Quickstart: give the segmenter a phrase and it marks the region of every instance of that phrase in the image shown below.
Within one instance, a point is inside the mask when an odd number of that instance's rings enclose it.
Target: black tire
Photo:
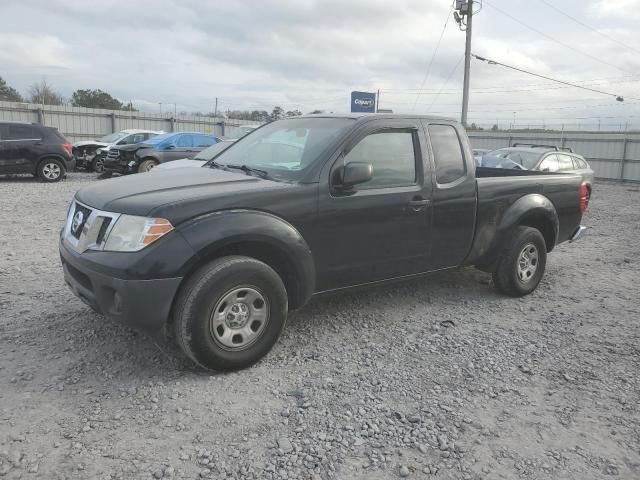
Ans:
[[[89,170],[98,173],[102,173],[104,169],[104,158],[101,158],[101,155],[97,154],[96,154],[91,163],[88,169]]]
[[[66,173],[64,165],[58,159],[49,158],[41,161],[38,165],[36,172],[39,179],[44,182],[49,183],[57,182],[64,178]]]
[[[147,172],[154,168],[158,163],[155,159],[144,159],[140,164],[138,168],[138,173],[142,173]]]
[[[499,258],[493,276],[493,281],[497,289],[507,295],[515,297],[525,296],[535,290],[543,277],[546,265],[546,244],[540,231],[534,228],[521,226],[514,229],[511,238]],[[527,255],[522,254],[527,247]],[[536,267],[532,272],[531,267]]]
[[[181,289],[174,303],[173,316],[175,338],[179,346],[190,359],[203,368],[221,371],[235,370],[250,366],[267,354],[278,339],[286,323],[288,308],[287,292],[281,278],[271,267],[253,258],[241,256],[229,256],[214,260],[195,272]],[[256,329],[255,333],[248,332],[245,344],[237,347],[229,344],[235,342],[238,336],[245,343],[242,331],[254,329],[254,324],[259,320],[252,320],[255,304],[245,304],[245,315],[238,324],[229,323],[233,308],[241,304],[233,301],[224,302],[237,291],[236,302],[250,297],[246,294],[241,298],[242,289],[263,296],[262,307],[258,301],[258,309],[262,308],[265,319]],[[215,317],[221,323],[216,326]]]

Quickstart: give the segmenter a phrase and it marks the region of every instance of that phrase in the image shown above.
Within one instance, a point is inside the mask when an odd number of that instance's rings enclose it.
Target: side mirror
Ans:
[[[367,182],[373,178],[373,168],[372,164],[363,162],[350,162],[344,166],[340,187],[347,188]]]
[[[171,144],[165,147],[165,150],[171,150],[176,148],[175,145]]]

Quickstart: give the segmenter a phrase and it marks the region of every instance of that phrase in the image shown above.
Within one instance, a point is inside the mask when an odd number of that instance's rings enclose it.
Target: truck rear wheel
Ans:
[[[286,322],[288,307],[287,293],[281,278],[271,267],[253,258],[241,256],[228,256],[212,261],[194,273],[181,290],[174,305],[173,320],[176,340],[187,356],[197,364],[207,369],[223,371],[245,368],[256,362],[268,353],[279,337]]]
[[[540,231],[534,228],[522,226],[514,229],[512,236],[498,260],[493,276],[494,283],[498,290],[507,295],[517,297],[526,295],[535,290],[543,277],[546,265],[546,244]]]

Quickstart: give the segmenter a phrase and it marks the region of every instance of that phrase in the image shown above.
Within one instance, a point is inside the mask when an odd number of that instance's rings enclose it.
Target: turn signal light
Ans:
[[[147,225],[145,233],[142,242],[145,246],[151,243],[173,230],[173,227],[169,221],[165,219],[161,218],[155,218],[151,223]]]

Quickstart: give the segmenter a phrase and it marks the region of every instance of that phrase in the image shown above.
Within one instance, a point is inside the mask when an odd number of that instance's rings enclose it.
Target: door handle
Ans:
[[[409,201],[409,205],[414,211],[418,211],[422,209],[424,207],[430,204],[432,202],[428,199],[416,199]]]

